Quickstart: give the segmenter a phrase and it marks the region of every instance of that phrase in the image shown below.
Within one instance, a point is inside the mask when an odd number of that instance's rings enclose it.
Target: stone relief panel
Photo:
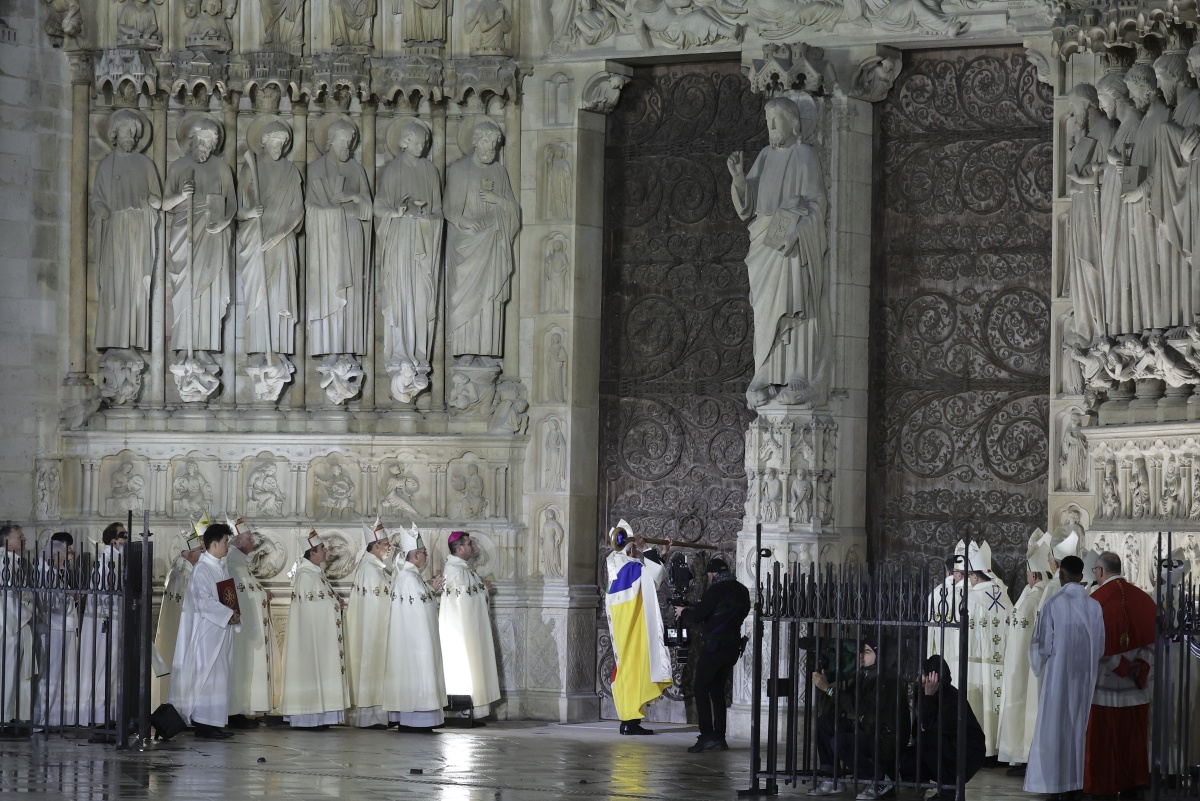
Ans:
[[[550,314],[569,312],[571,277],[570,239],[564,234],[556,230],[544,240],[542,249],[543,257],[543,270],[541,286],[541,295],[540,312]]]
[[[542,490],[552,492],[565,492],[568,487],[568,442],[565,422],[557,416],[551,416],[542,422],[540,429],[540,454],[539,485]]]
[[[562,667],[566,636],[566,614],[553,614],[543,611],[535,616],[531,612],[531,623],[528,635],[526,668],[530,685],[534,689],[555,690],[562,688]]]
[[[479,458],[476,454],[468,452],[459,459],[453,460],[448,467],[450,508],[449,517],[458,520],[480,520],[491,515],[488,490],[489,472],[487,462]]]
[[[106,488],[104,502],[104,515],[123,518],[129,510],[137,514],[148,508],[149,493],[148,468],[146,461],[126,452],[113,459],[106,459],[101,474],[101,484]]]
[[[317,519],[328,519],[341,520],[354,519],[359,513],[358,494],[357,489],[362,477],[356,462],[336,454],[328,456],[313,459],[309,474],[311,481],[309,489],[311,500],[309,509],[314,511]]]
[[[564,575],[564,558],[563,547],[565,543],[565,530],[563,525],[561,509],[555,505],[547,505],[538,516],[538,542],[536,571],[547,579],[562,579]]]
[[[60,509],[62,485],[62,466],[57,460],[49,460],[39,459],[36,464],[35,490],[36,494],[34,508],[36,518],[40,520],[54,520],[60,518]]]
[[[357,563],[357,556],[362,547],[362,536],[356,532],[348,532],[321,530],[322,539],[327,545],[328,555],[323,566],[324,571],[330,579],[335,581],[347,578],[354,570]]]
[[[1170,438],[1101,439],[1091,443],[1090,458],[1096,525],[1111,528],[1114,522],[1157,530],[1160,521],[1200,521],[1200,445],[1195,438],[1179,436]]]
[[[874,454],[871,535],[882,558],[905,551],[915,558],[945,556],[959,539],[987,539],[997,567],[1007,575],[1023,556],[1028,530],[1045,523],[1049,448],[1051,128],[1053,106],[1051,92],[1017,48],[905,53],[903,69],[882,107],[883,241],[872,282],[872,330],[877,355],[872,368],[872,405],[868,452]],[[973,175],[968,182],[944,176]]]
[[[571,146],[561,140],[556,140],[542,148],[539,186],[540,218],[545,221],[565,221],[570,219],[574,205],[574,177],[571,162]]]
[[[400,520],[411,525],[418,520],[423,520],[429,518],[429,479],[425,478],[425,487],[424,494],[420,474],[427,474],[423,466],[418,464],[413,456],[401,453],[395,460],[386,461],[380,471],[379,509],[377,513],[382,517]]]
[[[541,401],[548,404],[563,404],[567,402],[569,379],[567,337],[566,331],[556,324],[544,332],[541,338],[541,361],[542,367],[541,376],[543,384]]]
[[[283,572],[287,564],[287,549],[275,534],[254,529],[252,533],[254,543],[254,547],[249,557],[251,573],[256,577],[263,580],[269,580],[279,577]]]
[[[272,458],[270,454],[263,454],[260,458],[246,462],[242,467],[245,478],[243,502],[244,515],[248,518],[276,518],[283,517],[291,511],[288,502],[288,493],[293,490],[288,484],[290,479],[289,466],[287,460]]]
[[[172,516],[198,520],[205,512],[216,511],[214,485],[220,485],[217,460],[203,458],[184,458],[172,460],[171,499]]]

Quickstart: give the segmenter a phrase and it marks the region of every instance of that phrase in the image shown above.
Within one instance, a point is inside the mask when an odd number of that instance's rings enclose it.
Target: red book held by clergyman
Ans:
[[[220,581],[216,585],[219,600],[222,604],[233,610],[235,614],[240,614],[240,608],[234,580],[232,578]]]

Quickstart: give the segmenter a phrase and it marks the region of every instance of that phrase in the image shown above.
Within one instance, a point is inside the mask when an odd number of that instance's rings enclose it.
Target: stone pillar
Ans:
[[[160,212],[162,218],[158,257],[155,264],[151,293],[151,351],[148,355],[147,387],[144,391],[146,405],[161,412],[165,404],[167,366],[169,362],[166,338],[166,322],[168,315],[166,286],[167,278],[167,237],[165,215]],[[168,135],[167,95],[159,91],[151,99],[152,118],[154,129],[151,156],[165,191],[166,180]]]
[[[377,363],[381,361],[375,339],[378,313],[377,269],[373,262],[375,249],[372,245],[367,262],[367,274],[364,279],[364,290],[370,311],[365,317],[367,354],[362,359],[364,376],[361,405],[364,410],[374,410],[379,399],[388,402],[389,392],[386,386],[381,392],[377,392]],[[374,96],[362,99],[361,108],[362,144],[362,164],[367,176],[372,198],[376,192],[377,132],[377,120],[378,100]],[[372,220],[372,237],[374,233],[374,224]]]
[[[71,100],[72,132],[69,193],[69,229],[70,233],[69,264],[68,374],[65,384],[91,388],[93,383],[87,372],[87,267],[89,220],[89,104],[93,77],[92,55],[75,51],[68,56],[71,75]]]
[[[304,279],[306,266],[306,249],[298,243],[297,308],[297,325],[295,331],[295,352],[292,358],[296,366],[293,376],[293,385],[289,391],[289,407],[294,410],[303,410],[305,406],[305,396],[307,369],[306,346],[307,325],[306,320],[306,283]],[[292,108],[293,141],[291,158],[298,168],[303,179],[307,179],[308,129],[309,103],[306,96],[293,99]]]

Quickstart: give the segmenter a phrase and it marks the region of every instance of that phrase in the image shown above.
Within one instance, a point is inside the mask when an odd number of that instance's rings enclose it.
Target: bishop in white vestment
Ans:
[[[479,577],[469,563],[476,550],[470,536],[464,532],[453,532],[448,539],[450,553],[444,568],[445,587],[440,613],[440,634],[447,695],[471,696],[475,719],[489,714],[491,704],[501,698],[489,609],[490,584]]]
[[[35,605],[40,624],[37,628],[38,652],[39,695],[37,708],[33,710],[33,719],[37,724],[55,726],[74,723],[77,718],[76,707],[78,616],[75,599],[69,593],[51,592],[38,598]],[[58,591],[67,589],[72,555],[71,543],[73,539],[68,532],[55,533],[45,547],[39,569],[41,573],[41,586]]]
[[[383,525],[377,522],[369,534],[367,549],[361,556],[353,581],[345,615],[347,632],[346,660],[351,708],[347,715],[347,724],[359,727],[386,727],[388,720],[383,701],[387,677],[385,670],[391,601],[392,574],[388,564],[391,548]]]
[[[1099,664],[1105,645],[1105,623],[1100,605],[1088,596],[1081,584],[1083,565],[1079,557],[1067,556],[1062,559],[1060,570],[1062,589],[1043,605],[1035,624],[1029,651],[1030,664],[1040,683],[1038,715],[1024,785],[1025,792],[1058,794],[1081,790],[1084,780],[1085,736]]]
[[[116,719],[117,684],[121,671],[120,633],[121,629],[121,609],[119,596],[110,594],[90,594],[83,600],[84,610],[81,619],[79,678],[80,682],[80,724],[102,726]],[[128,539],[124,524],[112,523],[102,533],[103,548],[94,563],[88,581],[90,589],[111,593],[121,589],[123,564],[122,550]]]
[[[24,584],[24,578],[27,567],[25,559],[21,554],[26,540],[20,526],[9,524],[0,529],[0,630],[3,636],[0,664],[0,728],[14,720],[29,721],[33,655],[31,626],[34,608],[33,593],[16,589]]]
[[[327,557],[327,547],[316,531],[308,535],[304,555],[295,568],[286,635],[283,686],[280,712],[291,726],[297,728],[319,728],[343,722],[345,711],[350,705],[345,669],[343,602],[327,579],[322,567]]]
[[[224,739],[231,735],[224,728],[228,720],[229,682],[242,679],[232,674],[232,655],[235,632],[240,628],[241,616],[221,597],[218,585],[231,579],[224,563],[230,547],[231,531],[227,525],[218,523],[207,527],[204,537],[205,551],[198,560],[185,593],[172,669],[169,700],[186,723],[195,726],[197,738]]]
[[[1005,589],[991,574],[991,559],[989,545],[984,541],[968,557],[971,572],[969,578],[970,588],[967,595],[968,613],[968,651],[967,690],[968,700],[985,734],[985,757],[996,756],[998,749],[998,728],[1001,703],[1005,646],[1008,633],[1007,621],[1013,606]]]
[[[231,717],[237,715],[249,718],[268,714],[274,706],[274,670],[276,661],[274,632],[270,617],[270,594],[258,581],[250,571],[248,555],[254,546],[251,528],[240,517],[230,525],[236,534],[225,563],[229,575],[234,581],[242,617],[240,629],[235,633],[232,652],[232,669],[235,680],[230,684],[229,713]]]
[[[998,740],[998,759],[1022,771],[1028,760],[1037,716],[1038,682],[1032,671],[1029,659],[1029,647],[1049,569],[1048,559],[1049,545],[1041,542],[1042,532],[1036,529],[1027,549],[1027,566],[1026,586],[1008,616]]]
[[[170,680],[169,667],[173,662],[183,604],[183,598],[195,565],[203,551],[201,535],[193,533],[189,536],[181,536],[183,547],[174,560],[166,577],[153,646],[159,658],[168,668],[168,672],[158,677],[153,686],[152,708],[166,701],[169,692]]]
[[[421,574],[427,563],[427,552],[414,525],[411,531],[400,531],[402,560],[397,563],[393,577],[387,647],[383,704],[391,720],[402,727],[426,729],[442,725],[444,708],[447,700],[438,622],[438,597],[446,579],[439,577],[431,583],[426,583]]]

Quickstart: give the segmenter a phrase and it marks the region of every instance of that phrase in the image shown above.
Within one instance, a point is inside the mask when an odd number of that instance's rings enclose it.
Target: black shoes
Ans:
[[[251,729],[256,728],[260,725],[260,721],[256,718],[249,718],[244,715],[234,715],[229,717],[227,726],[233,729]]]
[[[1025,777],[1027,770],[1027,764],[1015,764],[1006,769],[1006,775],[1016,777]]]
[[[640,724],[640,719],[633,721],[622,721],[620,728],[620,735],[653,735],[655,731],[644,728]]]
[[[197,739],[218,740],[224,740],[232,737],[233,733],[228,731],[223,728],[197,723],[195,727],[195,736]]]
[[[694,745],[687,749],[689,753],[699,753],[711,750],[728,750],[728,746],[724,738],[708,737],[701,736]]]

